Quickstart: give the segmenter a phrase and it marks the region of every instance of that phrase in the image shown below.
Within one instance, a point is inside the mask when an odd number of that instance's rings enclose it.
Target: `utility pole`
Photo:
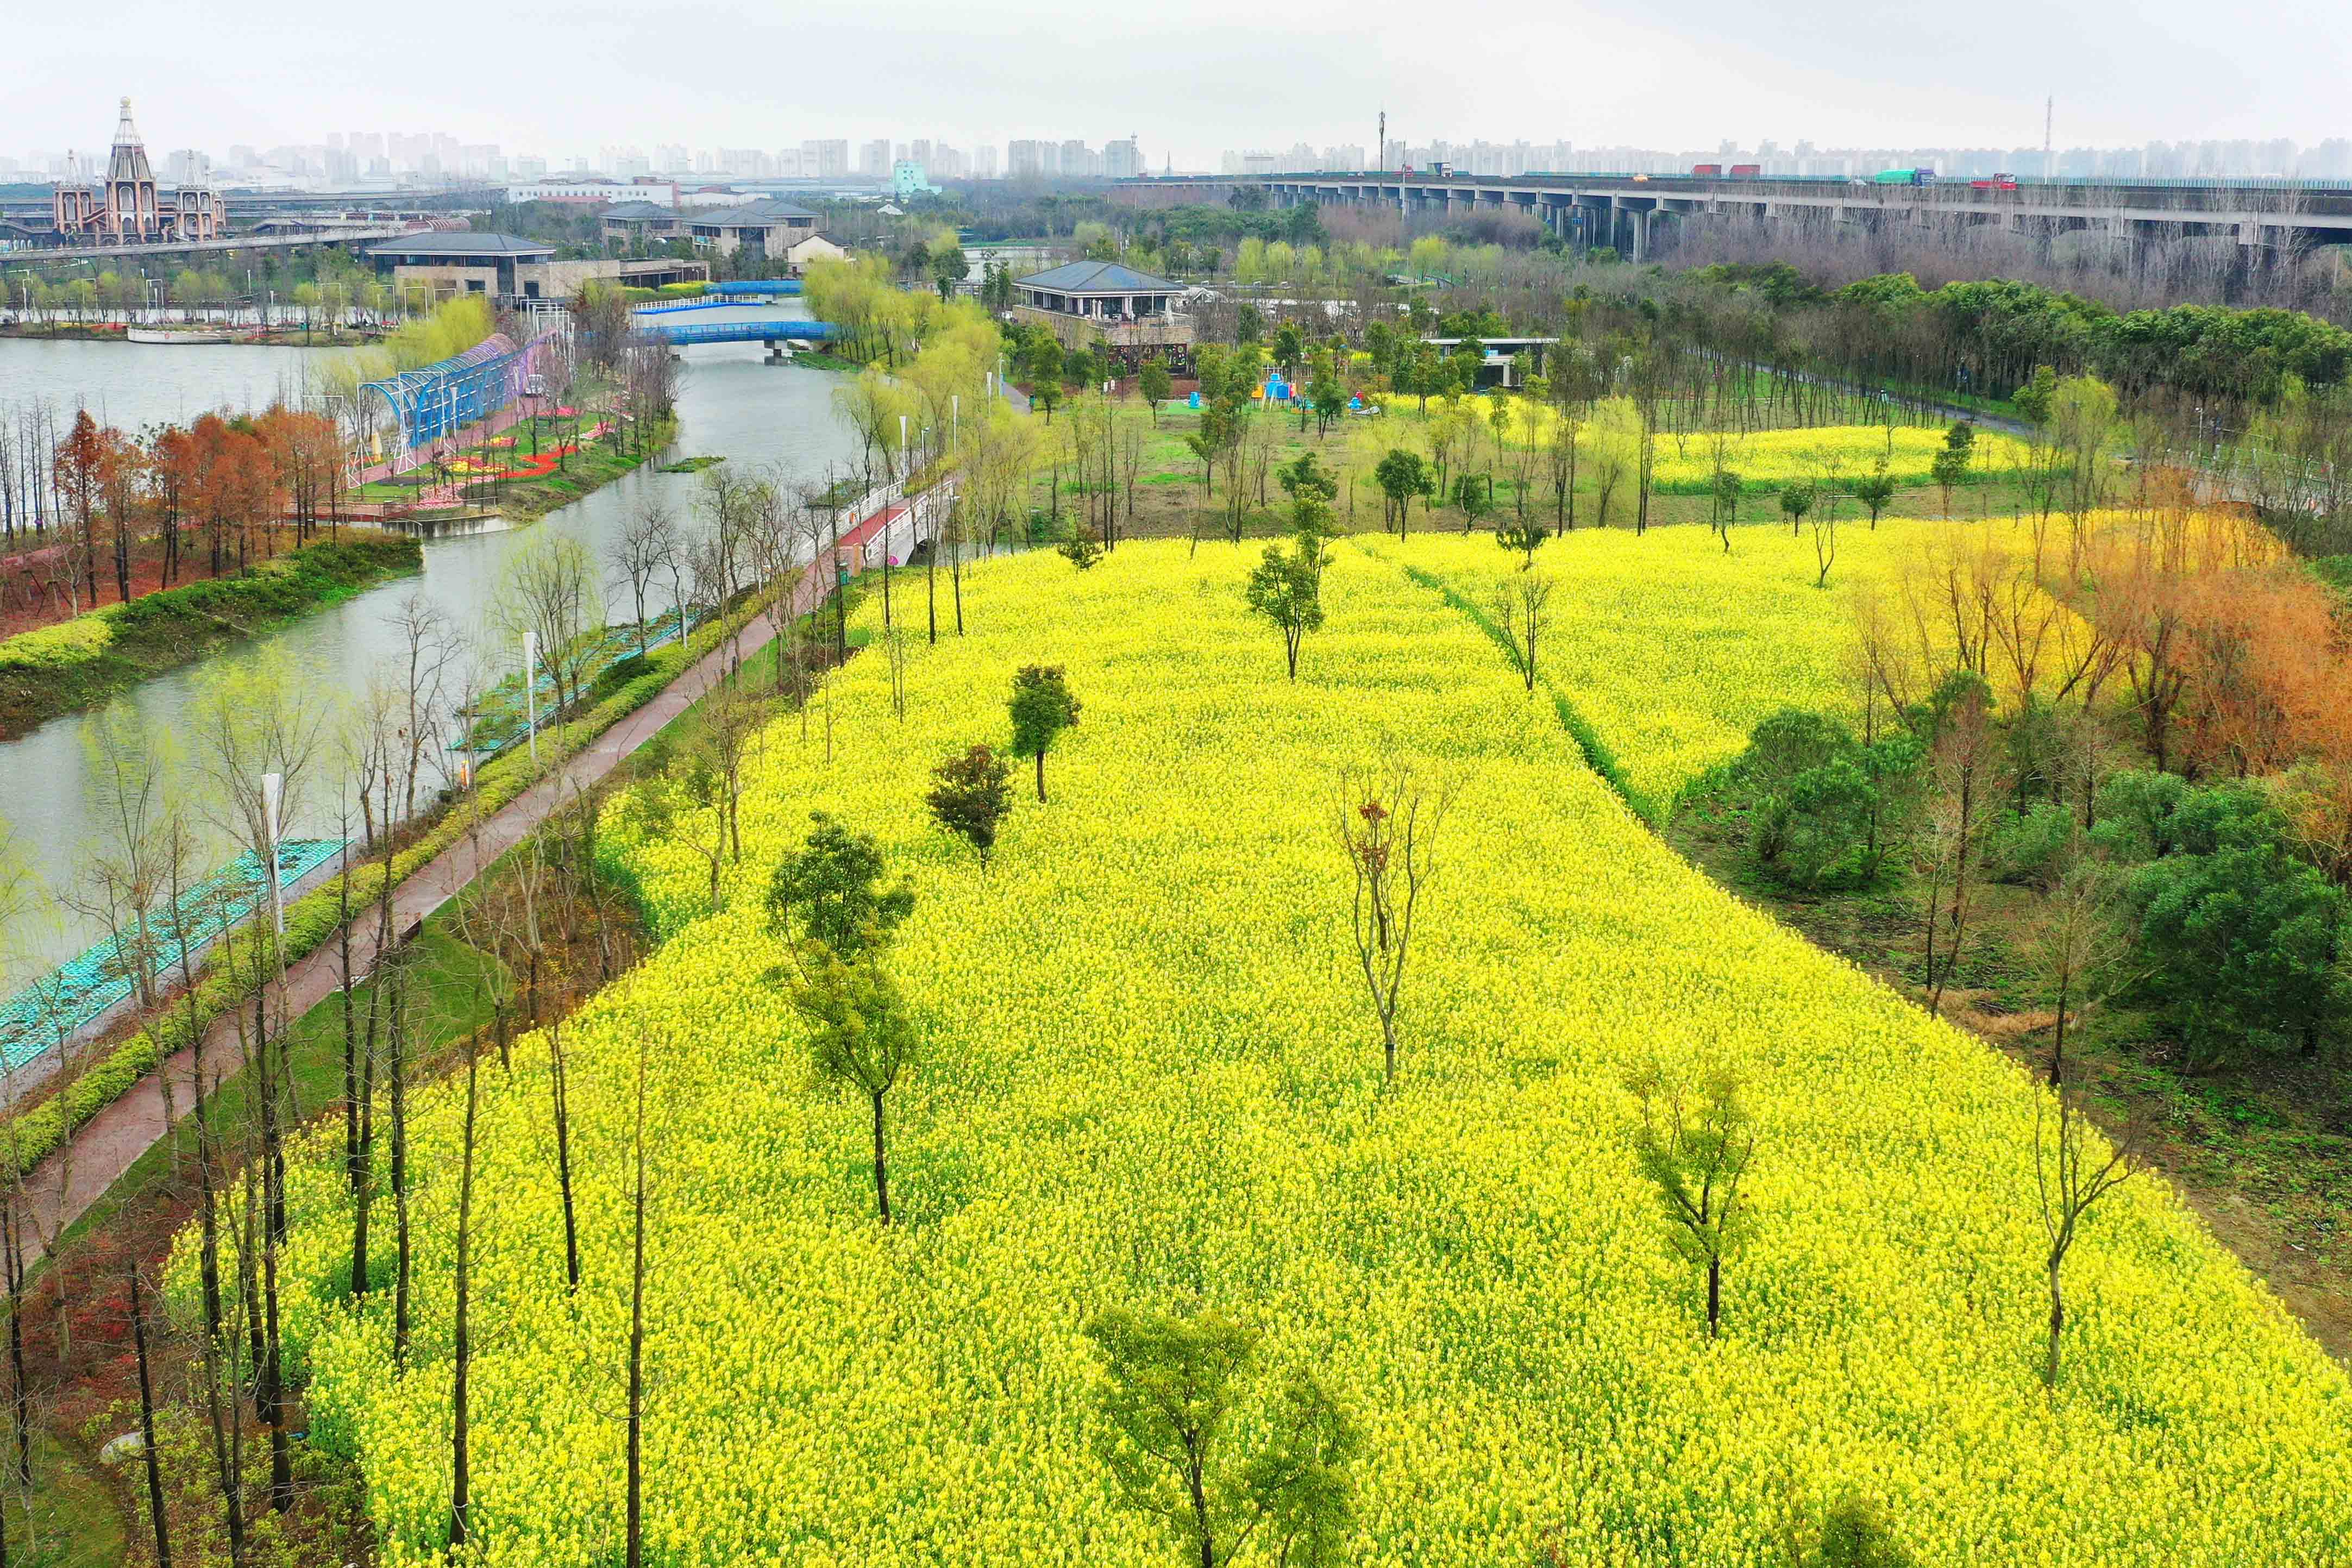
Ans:
[[[1385,112],[1384,107],[1380,110],[1378,122],[1379,126],[1375,154],[1379,161],[1376,167],[1385,172],[1387,165],[1387,156],[1385,138]]]
[[[2045,98],[2045,135],[2043,177],[2047,179],[2054,176],[2054,165],[2052,131],[2054,116],[2054,94]]]

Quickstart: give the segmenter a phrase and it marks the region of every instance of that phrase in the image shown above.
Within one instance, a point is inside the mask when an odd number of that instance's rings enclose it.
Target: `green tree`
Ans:
[[[1420,412],[1425,415],[1429,397],[1444,392],[1450,382],[1442,354],[1435,345],[1424,342],[1415,346],[1410,363],[1402,367],[1402,378],[1396,382],[1396,390],[1417,396]]]
[[[1334,351],[1326,351],[1314,356],[1311,376],[1307,389],[1316,417],[1318,436],[1328,434],[1330,424],[1340,416],[1349,395],[1338,367],[1338,353]]]
[[[1897,488],[1888,470],[1886,459],[1881,456],[1872,472],[1856,477],[1848,482],[1848,492],[1868,510],[1871,527],[1874,531],[1885,509],[1891,504]]]
[[[931,275],[942,302],[951,300],[956,290],[965,281],[971,264],[963,250],[952,241],[947,241],[929,257]]]
[[[1787,1542],[1787,1559],[1791,1568],[1916,1568],[1916,1561],[1885,1523],[1877,1509],[1855,1493],[1849,1491],[1840,1495],[1828,1506],[1816,1528],[1801,1524],[1791,1529]]]
[[[1719,1332],[1722,1262],[1742,1239],[1746,1216],[1738,1190],[1752,1160],[1755,1144],[1753,1123],[1740,1101],[1738,1080],[1726,1069],[1709,1075],[1695,1115],[1686,1108],[1683,1090],[1654,1065],[1638,1071],[1627,1087],[1640,1099],[1643,1121],[1634,1142],[1638,1167],[1658,1192],[1669,1224],[1669,1241],[1676,1252],[1706,1271],[1707,1330],[1710,1339]]]
[[[1737,516],[1738,503],[1744,489],[1744,479],[1737,470],[1719,467],[1713,474],[1710,482],[1710,500],[1715,529],[1726,553],[1729,553],[1731,542],[1730,528]]]
[[[785,977],[785,994],[807,1026],[811,1065],[819,1080],[853,1088],[868,1096],[871,1110],[873,1167],[879,1221],[891,1224],[887,1168],[885,1098],[916,1058],[919,1034],[895,980],[881,966],[879,950],[868,946],[854,959],[846,959],[818,940],[801,943],[796,973]]]
[[[1289,678],[1296,679],[1302,639],[1306,633],[1321,628],[1325,616],[1319,599],[1322,560],[1319,541],[1302,533],[1288,552],[1279,544],[1268,544],[1244,591],[1248,608],[1273,623],[1283,635]]]
[[[1519,551],[1523,554],[1522,571],[1531,570],[1534,552],[1549,537],[1549,527],[1539,518],[1523,518],[1496,527],[1496,543],[1504,549]]]
[[[1172,378],[1165,362],[1156,357],[1143,363],[1139,375],[1139,389],[1150,406],[1153,420],[1156,426],[1160,405],[1170,397],[1172,388]]]
[[[914,908],[912,886],[903,881],[887,890],[879,886],[886,868],[877,839],[870,834],[856,834],[824,811],[812,812],[813,826],[802,848],[785,852],[772,875],[767,901],[772,928],[794,940],[820,942],[840,957],[852,960],[885,944]]]
[[[2053,414],[2057,394],[2057,379],[2054,370],[2048,364],[2036,365],[2030,381],[2017,388],[2011,400],[2026,421],[2038,428],[2048,426]]]
[[[1456,477],[1450,498],[1462,515],[1464,521],[1463,531],[1465,536],[1472,531],[1475,525],[1494,510],[1491,481],[1486,476],[1461,472]]]
[[[1948,515],[1952,508],[1951,491],[1967,479],[1973,450],[1974,426],[1966,421],[1956,421],[1948,431],[1945,446],[1935,455],[1930,466],[1931,477],[1941,491],[1944,512]]]
[[[1803,518],[1812,510],[1817,499],[1816,488],[1810,481],[1796,481],[1784,486],[1779,497],[1780,509],[1790,521],[1792,537],[1797,536]]]
[[[1385,454],[1375,468],[1374,476],[1382,491],[1384,501],[1384,521],[1393,521],[1402,538],[1408,528],[1411,500],[1433,496],[1435,485],[1426,462],[1419,453],[1393,447]]]
[[[1272,358],[1282,368],[1286,381],[1296,381],[1297,368],[1306,356],[1307,350],[1304,333],[1295,322],[1286,321],[1276,328],[1272,345]]]
[[[2121,774],[2101,789],[2099,841],[2122,851],[2155,847],[2156,857],[2132,868],[2123,883],[2147,976],[2142,988],[2180,1035],[2192,1060],[2203,1066],[2237,1066],[2253,1056],[2315,1052],[2325,1027],[2343,1012],[2347,999],[2339,962],[2344,947],[2345,894],[2291,852],[2288,825],[2277,807],[2259,790],[2246,785],[2166,786],[2146,782],[2163,775]]]
[[[1081,573],[1098,563],[1103,554],[1100,535],[1091,524],[1072,517],[1068,535],[1058,547],[1059,552]]]
[[[1235,341],[1238,345],[1251,346],[1259,343],[1263,333],[1263,316],[1255,305],[1244,302],[1237,309]]]
[[[1013,754],[1035,758],[1035,791],[1040,803],[1046,801],[1045,758],[1063,730],[1077,724],[1082,705],[1069,690],[1062,666],[1025,666],[1017,672],[1009,706],[1013,732]]]
[[[1277,482],[1291,500],[1294,531],[1320,541],[1333,532],[1334,506],[1339,489],[1338,476],[1321,465],[1311,450],[1276,470]]]
[[[1262,1530],[1267,1535],[1271,1562],[1313,1568],[1337,1564],[1352,1525],[1351,1489],[1346,1468],[1360,1445],[1357,1431],[1335,1400],[1311,1377],[1294,1379],[1276,1403],[1262,1446],[1246,1458],[1234,1454],[1233,1417],[1254,1370],[1258,1333],[1230,1317],[1211,1310],[1185,1318],[1118,1308],[1097,1314],[1085,1328],[1102,1358],[1105,1376],[1100,1405],[1106,1426],[1097,1448],[1126,1503],[1160,1521],[1183,1548],[1184,1561],[1208,1568],[1234,1563]]]
[[[933,770],[933,787],[925,797],[937,822],[974,847],[984,870],[996,843],[1001,824],[1011,809],[1010,764],[987,745],[975,745],[945,760]]]
[[[1055,405],[1061,400],[1065,366],[1064,354],[1059,342],[1048,331],[1041,331],[1032,335],[1023,355],[1024,368],[1031,382],[1030,400],[1043,407],[1049,425]]]

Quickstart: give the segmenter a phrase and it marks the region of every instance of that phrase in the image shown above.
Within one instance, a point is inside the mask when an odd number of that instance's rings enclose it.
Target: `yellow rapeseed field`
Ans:
[[[1092,1449],[1097,1371],[1080,1325],[1104,1306],[1212,1306],[1258,1324],[1272,1369],[1315,1368],[1363,1426],[1351,1562],[1366,1568],[1780,1563],[1789,1511],[1858,1492],[1926,1564],[2215,1568],[2352,1561],[2352,1384],[2161,1185],[2139,1181],[2093,1213],[2069,1268],[2074,1320],[2056,1393],[2037,1380],[2043,1311],[2031,1138],[2042,1093],[2011,1065],[1715,889],[1655,840],[1587,769],[1548,704],[1529,701],[1484,635],[1394,561],[1340,545],[1296,684],[1239,592],[1256,549],[1129,543],[1084,575],[1050,552],[987,564],[966,582],[971,636],[911,650],[906,718],[892,717],[885,660],[864,656],[836,678],[835,758],[782,721],[755,763],[725,912],[708,914],[693,850],[609,831],[672,935],[567,1026],[586,1273],[566,1294],[542,1043],[484,1065],[474,1414],[475,1563],[572,1568],[614,1562],[620,1542],[630,1092],[640,1051],[652,1077],[647,1561],[675,1565],[1175,1564],[1174,1545],[1118,1503]],[[437,1563],[448,1498],[450,1277],[461,1089],[419,1096],[416,1360],[393,1372],[387,1289],[356,1313],[342,1294],[348,1208],[331,1138],[300,1153],[285,1299],[318,1439],[358,1453],[387,1564]],[[778,953],[757,908],[770,866],[818,807],[876,835],[919,894],[892,960],[922,1013],[929,1058],[893,1095],[895,1228],[874,1225],[864,1107],[810,1083],[794,1021],[760,977]],[[1391,754],[1457,784],[1389,1090],[1345,926],[1346,870],[1329,838],[1337,769]],[[1753,1239],[1727,1268],[1724,1339],[1707,1342],[1698,1277],[1672,1254],[1634,1165],[1629,1068],[1739,1069],[1759,1122]],[[1065,664],[1085,711],[1050,762],[1051,804],[1021,798],[989,872],[929,823],[921,795],[949,749],[1003,739],[1013,672],[1031,661]],[[1695,530],[1655,546],[1654,593],[1707,576],[1707,538]],[[1785,666],[1728,650],[1685,679],[1777,683]],[[1651,640],[1599,649],[1632,675],[1683,656]],[[1805,624],[1802,581],[1738,605]],[[1615,538],[1562,544],[1555,562],[1622,560]]]
[[[1854,639],[1853,587],[1880,582],[1899,560],[1931,540],[1982,525],[1885,519],[1874,531],[1856,519],[1837,525],[1837,557],[1823,588],[1812,531],[1769,524],[1734,527],[1728,555],[1712,531],[1686,526],[1648,531],[1584,529],[1550,540],[1537,551],[1533,569],[1556,584],[1538,639],[1538,671],[1584,718],[1611,751],[1629,788],[1661,810],[1705,771],[1740,753],[1755,723],[1783,706],[1844,714],[1859,700],[1846,670]],[[1490,605],[1495,585],[1520,573],[1522,556],[1498,548],[1491,535],[1430,534],[1372,543],[1381,554],[1441,580],[1482,610]]]

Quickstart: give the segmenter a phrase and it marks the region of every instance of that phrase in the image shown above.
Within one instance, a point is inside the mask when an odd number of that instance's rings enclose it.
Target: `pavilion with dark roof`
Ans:
[[[1193,330],[1174,313],[1174,303],[1184,294],[1184,285],[1115,262],[1081,259],[1014,280],[1019,303],[1011,314],[1017,320],[1048,328],[1067,348],[1099,348],[1121,371],[1131,371],[1150,358],[1163,361],[1174,374],[1189,374]]]
[[[1035,310],[1083,317],[1108,323],[1170,318],[1173,302],[1185,291],[1182,285],[1115,262],[1086,260],[1068,263],[1015,280],[1023,302]]]

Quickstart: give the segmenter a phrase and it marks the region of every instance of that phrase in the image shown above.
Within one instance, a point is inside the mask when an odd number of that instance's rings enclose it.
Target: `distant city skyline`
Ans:
[[[2286,139],[2309,147],[2352,132],[2341,85],[2352,73],[2352,37],[2337,3],[2290,0],[2230,13],[2185,0],[1981,0],[1968,8],[1890,7],[1854,0],[1690,0],[1668,13],[1616,0],[1570,0],[1547,7],[1471,0],[1436,14],[1391,0],[1308,0],[1287,7],[1204,0],[1181,12],[1110,13],[1070,0],[987,9],[926,0],[874,0],[855,8],[786,12],[724,0],[676,8],[522,5],[498,19],[528,47],[483,50],[483,14],[448,0],[412,0],[398,26],[278,0],[240,0],[232,26],[188,29],[183,11],[156,0],[121,0],[109,10],[107,48],[93,50],[85,17],[37,8],[11,24],[11,55],[25,63],[0,108],[0,156],[103,147],[114,98],[129,94],[155,148],[267,148],[324,139],[329,111],[346,128],[424,128],[562,166],[605,145],[787,148],[807,140],[933,139],[962,150],[1028,140],[1141,136],[1152,165],[1214,170],[1224,149],[1372,144],[1380,110],[1402,140],[1679,149],[1807,139],[1822,147],[2028,147],[2041,144],[2044,97],[2055,94],[2057,145],[2103,148]]]
[[[780,146],[696,146],[683,140],[601,144],[591,153],[551,155],[462,139],[445,131],[328,131],[319,140],[262,147],[240,141],[218,151],[156,144],[156,164],[176,182],[282,183],[327,188],[456,182],[515,184],[579,179],[708,181],[793,179],[887,182],[902,162],[919,166],[929,180],[1117,178],[1167,171],[1238,175],[1449,165],[1463,174],[1511,176],[1543,171],[1673,173],[1704,162],[1750,162],[1767,174],[1838,176],[1919,164],[1958,175],[1993,173],[2119,179],[2275,176],[2324,180],[2352,180],[2352,139],[2337,137],[2306,146],[2287,138],[2153,142],[2134,146],[2017,145],[1822,146],[1803,139],[1786,145],[1772,138],[1676,148],[1530,140],[1408,141],[1393,138],[1380,150],[1360,142],[1225,148],[1209,164],[1176,166],[1171,153],[1155,156],[1140,135],[1112,138],[1097,146],[1083,137],[1035,137],[960,145],[943,137],[816,137]],[[0,155],[0,179],[86,178],[106,155],[102,145]]]

